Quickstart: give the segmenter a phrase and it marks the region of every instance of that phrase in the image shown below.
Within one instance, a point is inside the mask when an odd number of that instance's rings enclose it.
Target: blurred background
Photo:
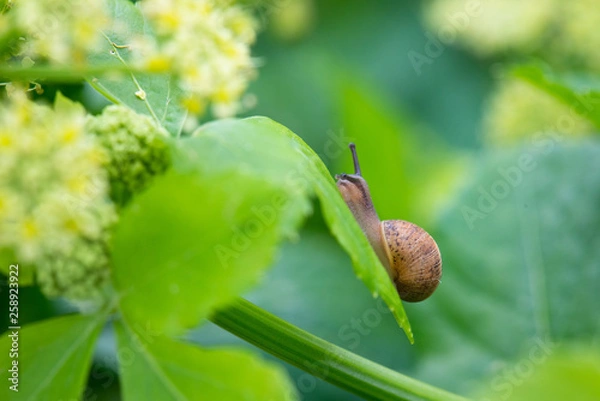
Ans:
[[[318,203],[296,242],[283,244],[278,260],[260,287],[246,297],[280,317],[316,335],[395,370],[464,395],[485,391],[487,381],[498,396],[504,394],[502,384],[515,385],[506,375],[534,351],[550,352],[555,343],[565,342],[594,347],[600,346],[600,235],[600,145],[593,124],[550,95],[508,73],[514,63],[546,62],[561,71],[594,75],[600,63],[596,44],[600,44],[598,5],[591,1],[442,1],[420,2],[395,0],[372,2],[329,0],[245,0],[264,28],[252,52],[261,66],[245,100],[249,108],[246,115],[264,115],[287,126],[306,141],[323,159],[333,174],[351,171],[347,143],[354,140],[381,219],[406,219],[426,228],[438,241],[444,261],[444,276],[437,292],[423,304],[405,304],[417,343],[411,347],[393,318],[354,275],[349,258],[332,237],[322,219]],[[102,336],[89,382],[94,394],[108,400],[118,396],[112,337]],[[353,400],[358,398],[298,369],[287,366],[303,400]],[[23,295],[22,322],[39,320],[69,307],[48,301],[34,289],[26,288]],[[244,343],[209,323],[189,333],[190,340],[205,345]],[[74,86],[60,89],[81,100],[92,110],[99,110],[105,102],[88,87]]]

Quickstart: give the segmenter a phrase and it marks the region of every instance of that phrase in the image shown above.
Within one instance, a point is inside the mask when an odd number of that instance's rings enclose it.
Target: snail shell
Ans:
[[[435,240],[422,228],[412,223],[401,220],[387,220],[380,223],[381,233],[386,243],[384,247],[387,257],[388,270],[400,296],[404,301],[413,302],[419,302],[429,297],[435,290],[439,284],[442,273],[441,255]]]

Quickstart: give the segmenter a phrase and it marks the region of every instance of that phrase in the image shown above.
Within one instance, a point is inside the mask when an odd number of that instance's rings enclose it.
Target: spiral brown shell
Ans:
[[[424,230],[415,224],[400,220],[387,220],[380,223],[383,237],[387,243],[386,249],[393,281],[402,300],[410,302],[422,301],[430,296],[438,286],[442,273],[442,264],[440,252],[434,239]]]

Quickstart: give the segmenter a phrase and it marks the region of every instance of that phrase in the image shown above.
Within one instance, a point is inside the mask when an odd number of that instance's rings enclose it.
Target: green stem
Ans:
[[[467,401],[463,397],[450,393],[406,376],[343,349],[298,328],[267,312],[246,300],[240,299],[227,308],[217,312],[211,319],[217,325],[239,337],[307,372],[366,399],[375,400],[446,401]]]
[[[103,76],[109,74],[123,72],[132,72],[131,67],[115,64],[101,65],[93,66],[87,65],[79,67],[53,66],[53,65],[36,66],[25,68],[21,68],[10,66],[0,66],[0,79],[15,81],[29,81],[46,80],[63,83],[68,83],[79,82],[91,76]]]

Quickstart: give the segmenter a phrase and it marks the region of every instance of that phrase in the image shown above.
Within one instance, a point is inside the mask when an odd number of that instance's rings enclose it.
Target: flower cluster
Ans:
[[[596,69],[600,67],[600,57],[596,50],[600,44],[600,31],[596,28],[600,23],[600,13],[596,12],[598,3],[593,0],[574,0],[567,2],[555,0],[532,0],[528,1],[510,0],[490,0],[474,2],[479,5],[477,14],[465,18],[465,12],[473,0],[435,0],[425,9],[425,19],[432,28],[451,27],[459,42],[480,56],[489,56],[507,53],[525,54],[535,52],[552,61],[570,67],[582,67]]]
[[[38,282],[44,292],[50,296],[59,295],[75,298],[83,295],[92,299],[94,291],[99,291],[108,276],[107,242],[109,229],[116,219],[114,207],[108,198],[108,180],[103,165],[107,155],[93,136],[84,134],[85,113],[82,107],[58,96],[54,108],[30,102],[21,91],[14,91],[10,97],[0,108],[0,249],[10,249],[19,261],[36,267]]]
[[[573,112],[568,106],[527,82],[517,78],[509,78],[501,83],[490,99],[485,118],[485,129],[488,143],[495,145],[511,145],[522,141],[536,133],[550,131],[568,135],[572,137],[585,135],[594,132],[593,126],[587,120]]]
[[[255,66],[250,56],[250,45],[255,41],[256,25],[251,16],[231,0],[145,0],[139,3],[143,14],[153,28],[156,36],[141,38],[137,46],[141,51],[140,62],[143,68],[153,71],[168,71],[175,74],[179,79],[180,85],[187,95],[182,101],[185,107],[194,115],[201,115],[210,102],[214,113],[219,118],[235,114],[240,109],[240,98],[255,73]]]
[[[451,27],[459,43],[481,56],[537,54],[557,67],[597,70],[600,66],[600,57],[596,50],[600,44],[600,30],[596,29],[600,22],[600,14],[592,11],[597,7],[593,0],[575,0],[567,2],[548,0],[519,1],[515,0],[489,0],[478,2],[467,0],[433,0],[426,9],[425,18],[432,28]],[[589,122],[575,113],[567,106],[543,91],[515,78],[509,78],[500,82],[489,103],[484,127],[488,143],[496,145],[513,144],[541,131],[553,131],[574,137],[590,134],[593,130]],[[473,4],[480,6],[473,13]]]
[[[109,175],[111,187],[111,197],[119,204],[123,204],[133,195],[145,188],[152,177],[165,171],[170,164],[170,154],[166,139],[168,135],[166,131],[155,124],[150,117],[138,114],[126,107],[113,105],[107,107],[100,116],[89,118],[86,124],[86,131],[97,136],[100,142],[109,155],[105,166]]]
[[[556,0],[532,0],[528,1],[512,0],[487,0],[480,2],[477,15],[471,17],[455,28],[458,40],[478,54],[486,56],[507,51],[527,51],[537,46],[547,27],[554,17],[554,12]],[[426,10],[425,17],[428,23],[433,27],[453,26],[454,16],[465,13],[466,8],[472,0],[435,0]]]
[[[233,0],[142,0],[135,5],[139,10],[147,23],[143,32],[136,36],[135,28],[127,25],[135,21],[113,21],[105,2],[93,0],[66,0],[58,3],[50,0],[20,0],[5,4],[0,15],[0,54],[15,66],[30,67],[39,62],[56,62],[86,68],[90,55],[106,51],[108,37],[126,37],[128,43],[120,45],[133,51],[132,67],[138,71],[152,73],[166,73],[174,76],[181,90],[176,96],[193,117],[204,114],[209,104],[215,117],[226,117],[234,115],[246,105],[242,98],[250,80],[256,75],[256,66],[250,55],[250,45],[254,42],[258,25],[248,9],[243,8]]]
[[[51,0],[20,0],[14,2],[9,10],[5,15],[7,20],[23,39],[17,52],[23,56],[29,57],[35,61],[40,58],[71,64],[84,63],[88,54],[102,42],[101,31],[110,20],[104,6],[105,2],[93,0],[63,0],[59,2]]]

